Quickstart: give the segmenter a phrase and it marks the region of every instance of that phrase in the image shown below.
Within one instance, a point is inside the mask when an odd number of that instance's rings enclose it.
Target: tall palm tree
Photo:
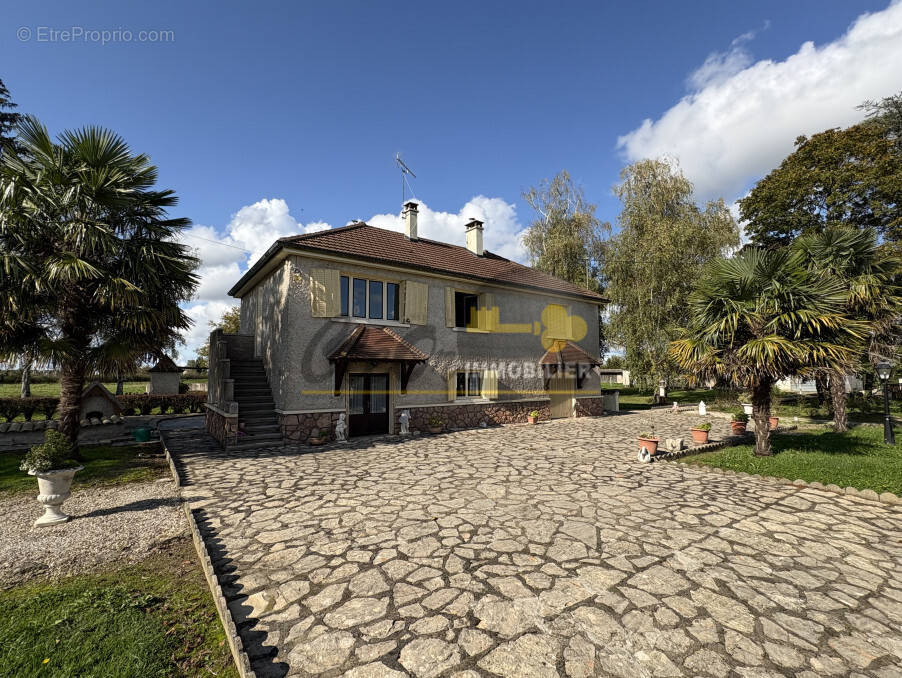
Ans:
[[[835,431],[848,431],[846,376],[854,373],[863,361],[876,364],[879,360],[895,356],[900,335],[899,321],[902,316],[902,291],[896,281],[902,269],[899,260],[878,245],[878,235],[874,229],[859,229],[847,226],[831,226],[820,232],[800,237],[793,245],[804,255],[807,267],[817,275],[835,280],[846,292],[845,313],[867,324],[868,330],[863,350],[848,364],[839,364],[824,371],[828,379],[833,412]]]
[[[853,342],[861,339],[864,331],[861,323],[849,319],[844,315],[845,291],[835,279],[814,275],[809,271],[800,252],[786,249],[773,251],[748,249],[730,259],[718,259],[706,266],[690,299],[690,321],[679,339],[671,344],[671,351],[678,364],[698,380],[716,376],[751,392],[756,436],[755,454],[762,457],[772,455],[768,422],[773,384],[780,379],[812,367],[830,366],[847,361],[858,351]]]
[[[37,119],[28,116],[19,126],[18,138],[23,154],[4,154],[0,160],[0,355],[12,355],[35,346],[37,360],[57,366],[61,373],[60,429],[71,441],[76,455],[81,397],[87,374],[110,371],[127,360],[151,359],[191,324],[178,302],[189,299],[197,284],[196,261],[174,238],[190,221],[166,216],[178,200],[172,191],[154,189],[158,173],[145,154],[134,154],[122,138],[107,129],[92,127],[62,133],[55,142]]]

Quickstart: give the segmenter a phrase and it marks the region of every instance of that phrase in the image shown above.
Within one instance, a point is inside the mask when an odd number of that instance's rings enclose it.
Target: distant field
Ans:
[[[36,383],[31,385],[31,392],[33,397],[58,397],[60,392],[59,383]],[[124,393],[129,394],[138,394],[146,392],[146,388],[149,382],[145,381],[130,381],[123,384]],[[4,383],[0,385],[0,397],[18,397],[20,394],[20,384],[16,383]],[[114,393],[116,386],[115,382],[105,382],[104,386]],[[205,379],[187,379],[183,381],[190,383],[196,382],[201,383],[206,381]]]

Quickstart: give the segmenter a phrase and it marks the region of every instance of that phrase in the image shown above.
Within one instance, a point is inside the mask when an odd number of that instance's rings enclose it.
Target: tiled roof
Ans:
[[[552,345],[541,358],[540,364],[545,365],[581,364],[600,365],[599,359],[592,356],[588,353],[578,346],[568,341],[559,340],[555,340]]]
[[[153,367],[148,370],[148,372],[155,373],[174,373],[176,372],[181,373],[182,369],[177,366],[173,361],[173,360],[164,354]]]
[[[601,295],[537,270],[512,261],[487,251],[480,257],[464,247],[427,239],[409,240],[403,233],[371,226],[361,221],[347,226],[301,235],[282,238],[249,270],[229,292],[233,296],[280,248],[287,247],[349,257],[353,259],[383,263],[420,270],[453,275],[475,280],[500,283],[586,298],[596,302],[606,301]]]
[[[366,325],[358,325],[336,350],[329,355],[329,360],[377,360],[400,361],[414,361],[419,362],[427,360],[428,356],[417,348],[407,342],[387,327],[382,327]]]

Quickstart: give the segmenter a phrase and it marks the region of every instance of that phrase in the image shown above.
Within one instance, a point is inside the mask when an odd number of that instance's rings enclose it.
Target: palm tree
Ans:
[[[706,266],[689,300],[690,321],[681,338],[671,344],[671,353],[682,368],[696,381],[716,376],[751,392],[756,435],[755,454],[762,457],[771,455],[769,426],[772,386],[777,380],[812,367],[830,366],[847,361],[855,354],[854,341],[863,335],[861,323],[849,319],[843,314],[845,295],[843,287],[834,279],[813,275],[807,268],[800,252],[786,249],[771,251],[748,249],[730,259],[718,259]]]
[[[879,246],[877,232],[872,228],[862,229],[838,225],[828,227],[821,232],[800,237],[793,245],[804,255],[807,267],[817,275],[837,281],[846,291],[845,313],[867,324],[868,330],[864,351],[854,356],[853,362],[823,371],[829,382],[835,430],[840,432],[848,430],[846,376],[852,374],[862,361],[862,357],[872,365],[882,359],[896,355],[899,336],[899,320],[902,315],[902,293],[896,281],[900,271],[900,261]]]
[[[29,116],[19,125],[18,138],[23,154],[4,154],[0,162],[0,355],[9,356],[35,346],[35,359],[58,367],[61,375],[60,429],[72,442],[76,456],[81,396],[87,374],[108,372],[126,361],[151,359],[191,324],[178,302],[189,299],[198,282],[193,272],[198,262],[174,238],[190,221],[166,216],[178,200],[172,191],[154,189],[158,173],[145,154],[133,154],[123,139],[107,129],[92,127],[62,133],[55,143],[38,120]]]

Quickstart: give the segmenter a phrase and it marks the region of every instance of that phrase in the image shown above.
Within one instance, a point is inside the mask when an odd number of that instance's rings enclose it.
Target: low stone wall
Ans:
[[[604,396],[597,397],[577,398],[575,410],[577,417],[592,416],[601,416],[605,413],[604,400]]]
[[[408,408],[410,413],[410,431],[427,431],[429,417],[436,416],[443,420],[445,428],[458,429],[479,427],[484,422],[489,425],[496,425],[516,423],[525,423],[529,412],[537,410],[541,419],[550,419],[550,405],[548,400],[477,403],[471,403],[456,405]],[[603,399],[577,399],[577,416],[597,416],[603,414]],[[399,431],[400,425],[399,419],[402,408],[395,411],[395,431]]]
[[[332,436],[341,411],[334,411],[330,412],[320,412],[289,414],[278,414],[279,422],[283,440],[295,442],[307,442],[311,431],[315,428],[328,431],[328,437]]]
[[[238,422],[238,416],[227,416],[207,406],[205,418],[206,429],[221,445],[225,446],[237,440]]]

